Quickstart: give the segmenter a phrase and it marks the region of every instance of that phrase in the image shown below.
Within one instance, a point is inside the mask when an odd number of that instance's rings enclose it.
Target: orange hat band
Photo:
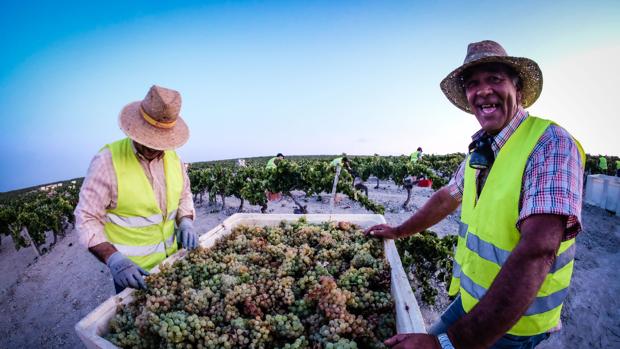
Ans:
[[[140,106],[140,111],[143,118],[146,122],[155,127],[165,129],[169,129],[175,126],[177,120],[175,120],[171,122],[166,123],[157,121],[151,117],[143,110],[142,106]]]

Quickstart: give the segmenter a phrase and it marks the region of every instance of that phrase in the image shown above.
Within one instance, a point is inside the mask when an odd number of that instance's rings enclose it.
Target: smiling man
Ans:
[[[570,284],[575,254],[575,238],[580,229],[584,153],[578,142],[565,130],[551,121],[532,116],[524,109],[535,103],[542,90],[542,73],[535,62],[527,58],[509,56],[498,43],[488,40],[469,45],[464,64],[453,71],[441,82],[442,91],[453,104],[467,113],[474,114],[481,127],[473,136],[468,155],[448,185],[435,193],[422,208],[404,223],[395,227],[380,225],[369,228],[366,232],[370,236],[388,238],[406,237],[430,227],[462,205],[458,242],[449,294],[457,297],[427,334],[405,334],[394,336],[385,342],[395,348],[532,348],[561,328],[560,313]]]

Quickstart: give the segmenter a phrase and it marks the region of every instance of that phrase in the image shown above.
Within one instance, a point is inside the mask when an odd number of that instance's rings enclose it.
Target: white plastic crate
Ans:
[[[620,217],[620,177],[609,176],[598,174],[596,175],[589,175],[587,178],[584,202],[588,204],[600,207],[616,213]]]
[[[277,225],[282,221],[295,221],[304,216],[308,223],[320,223],[330,221],[347,221],[365,228],[377,224],[386,223],[383,215],[365,214],[309,214],[305,215],[285,214],[234,214],[217,226],[200,237],[199,242],[202,247],[211,247],[220,237],[228,235],[236,225],[267,226]],[[396,315],[396,325],[398,333],[427,333],[418,304],[412,291],[393,240],[384,240],[384,249],[387,260],[391,267],[391,293],[395,303]],[[87,348],[101,348],[106,349],[119,348],[103,338],[109,332],[109,322],[115,314],[119,304],[130,304],[133,300],[133,289],[126,289],[122,292],[110,298],[93,310],[75,325],[75,329],[78,335]],[[187,252],[182,250],[161,263],[171,263],[185,256]],[[157,272],[160,267],[156,267],[150,272]]]
[[[604,189],[606,182],[602,175],[587,175],[585,202],[590,205],[601,207],[604,199]]]
[[[619,180],[610,180],[607,185],[605,206],[604,208],[609,211],[616,212],[616,215],[620,216],[620,177],[613,177]]]

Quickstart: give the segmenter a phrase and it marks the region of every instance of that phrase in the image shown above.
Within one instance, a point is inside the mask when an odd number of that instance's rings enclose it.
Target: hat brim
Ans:
[[[542,72],[537,63],[530,59],[521,57],[501,56],[492,56],[479,59],[460,66],[449,74],[441,81],[440,85],[441,89],[445,95],[455,106],[468,113],[473,114],[465,95],[464,89],[462,83],[461,76],[464,71],[474,66],[486,63],[502,63],[511,67],[518,73],[522,80],[522,88],[521,92],[522,98],[522,104],[525,109],[530,106],[537,100],[541,93],[543,84],[543,79]]]
[[[136,101],[125,106],[122,110],[119,116],[119,127],[128,137],[137,142],[150,148],[158,150],[170,150],[178,148],[186,143],[189,138],[189,129],[187,125],[181,117],[177,117],[176,123],[172,128],[166,129],[155,127],[148,123],[142,116],[140,112],[140,101]]]

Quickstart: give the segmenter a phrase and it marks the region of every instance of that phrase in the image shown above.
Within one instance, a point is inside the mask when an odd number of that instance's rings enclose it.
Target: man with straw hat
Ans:
[[[435,224],[462,205],[461,219],[453,273],[449,294],[457,297],[427,334],[407,334],[395,336],[386,341],[386,345],[402,348],[532,348],[560,328],[560,312],[570,284],[575,252],[575,237],[581,229],[580,223],[584,153],[578,142],[565,130],[551,121],[529,115],[525,109],[535,102],[542,90],[542,73],[535,62],[527,58],[509,56],[498,43],[486,40],[469,45],[464,64],[453,71],[441,82],[441,89],[449,100],[460,109],[475,116],[482,129],[473,135],[468,155],[449,184],[435,193],[422,208],[404,223],[395,227],[380,225],[369,228],[366,233],[374,237],[397,238],[412,235]]]
[[[177,237],[184,248],[191,249],[197,247],[197,237],[193,227],[194,209],[189,181],[182,162],[174,150],[186,143],[189,137],[188,127],[179,114],[181,106],[181,96],[177,91],[153,85],[143,100],[130,103],[122,109],[119,118],[120,129],[129,137],[104,146],[93,158],[80,192],[79,202],[75,211],[77,229],[80,235],[80,241],[93,254],[110,268],[117,294],[126,287],[145,288],[144,276],[164,259],[177,251]],[[178,227],[178,238],[175,233],[175,223]]]

